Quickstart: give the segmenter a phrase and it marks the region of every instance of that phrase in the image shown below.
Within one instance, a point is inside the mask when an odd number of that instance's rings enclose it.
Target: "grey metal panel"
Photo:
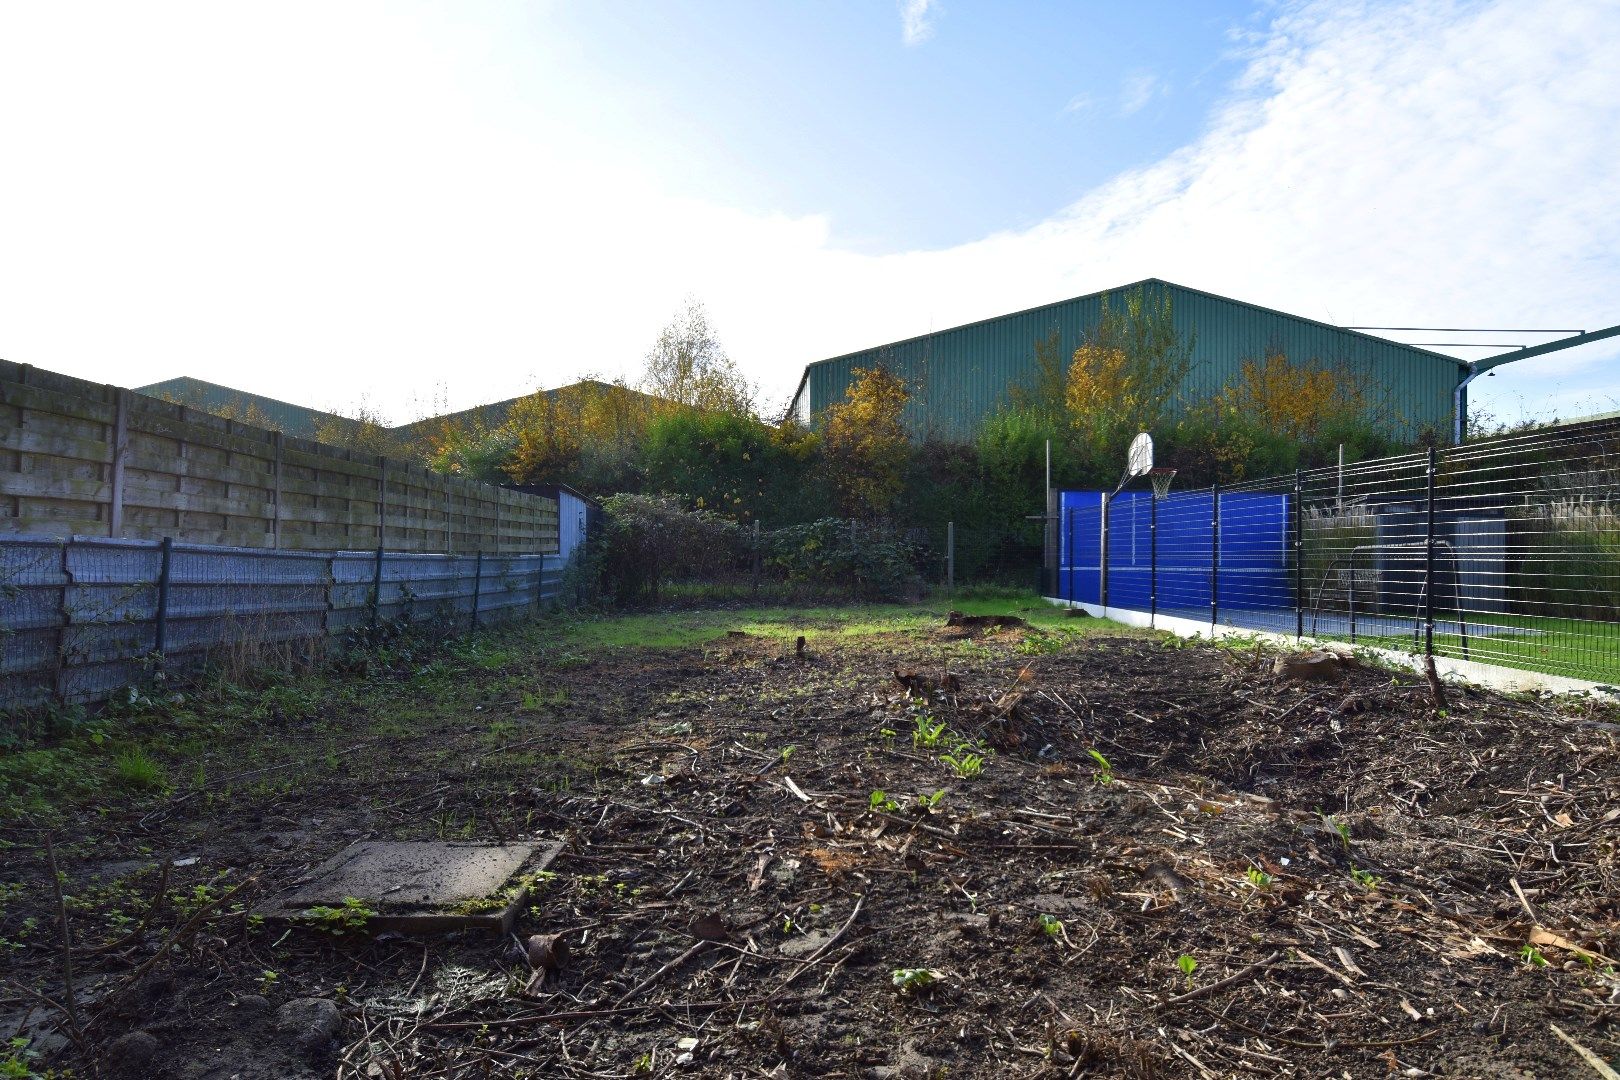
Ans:
[[[903,418],[916,437],[971,438],[984,418],[1004,404],[1011,389],[1034,375],[1034,345],[1056,329],[1061,356],[1069,357],[1099,320],[1105,294],[1116,304],[1137,285],[1169,294],[1178,331],[1195,339],[1194,366],[1182,388],[1182,405],[1210,399],[1234,379],[1244,360],[1261,358],[1269,347],[1281,348],[1293,361],[1311,361],[1352,372],[1367,384],[1376,406],[1387,410],[1389,426],[1398,434],[1411,437],[1424,427],[1444,428],[1449,421],[1452,390],[1458,380],[1458,362],[1441,354],[1153,279],[1101,293],[1079,297],[821,361],[807,367],[805,386],[813,414],[842,399],[856,368],[885,365],[906,381],[912,395]]]

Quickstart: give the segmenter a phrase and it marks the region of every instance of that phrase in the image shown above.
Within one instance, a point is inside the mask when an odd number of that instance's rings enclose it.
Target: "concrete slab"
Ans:
[[[486,843],[359,841],[324,862],[290,890],[266,902],[258,911],[269,919],[306,924],[311,907],[341,907],[347,898],[356,898],[378,914],[367,921],[366,932],[428,933],[464,929],[484,929],[505,934],[529,898],[528,878],[549,865],[561,849],[559,842]]]

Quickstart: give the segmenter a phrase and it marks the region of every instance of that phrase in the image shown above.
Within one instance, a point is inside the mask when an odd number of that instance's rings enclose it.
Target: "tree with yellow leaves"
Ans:
[[[1367,410],[1363,383],[1351,372],[1334,370],[1320,363],[1295,364],[1279,349],[1272,348],[1260,359],[1245,359],[1234,382],[1221,392],[1220,406],[1244,415],[1267,429],[1295,440],[1305,441],[1315,437],[1326,422],[1336,418],[1359,415]]]
[[[1167,291],[1151,295],[1141,286],[1127,293],[1122,306],[1113,307],[1105,294],[1099,321],[1073,355],[1068,372],[1065,399],[1071,424],[1085,449],[1101,458],[1123,450],[1127,441],[1136,433],[1153,429],[1176,404],[1181,386],[1192,367],[1193,338],[1183,338],[1174,325],[1171,298]]]
[[[881,365],[870,369],[855,369],[844,400],[825,409],[822,442],[826,462],[844,514],[872,520],[888,514],[903,488],[905,467],[910,453],[910,440],[900,419],[909,395],[902,380]]]

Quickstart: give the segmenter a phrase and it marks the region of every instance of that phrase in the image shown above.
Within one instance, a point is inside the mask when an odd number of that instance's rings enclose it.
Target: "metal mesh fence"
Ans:
[[[155,667],[182,668],[213,658],[271,664],[317,650],[327,637],[395,618],[439,618],[468,625],[532,611],[559,592],[563,562],[559,555],[431,555],[389,552],[309,552],[77,537],[69,539],[0,539],[0,712],[43,704],[97,701],[123,687],[141,685]]]
[[[1235,627],[1331,639],[1538,671],[1602,683],[1620,680],[1620,421],[1603,421],[1214,488],[1175,492],[1157,501],[1147,491],[1061,493],[1051,595],[1079,602]]]

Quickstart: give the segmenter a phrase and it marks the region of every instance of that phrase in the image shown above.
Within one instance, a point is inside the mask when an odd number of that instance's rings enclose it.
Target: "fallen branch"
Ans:
[[[773,999],[807,970],[818,962],[840,941],[852,925],[862,909],[865,898],[863,894],[857,897],[856,902],[849,916],[839,929],[831,938],[812,954],[769,995],[767,1000]]]
[[[1248,980],[1281,959],[1282,952],[1273,952],[1269,956],[1242,969],[1232,975],[1213,983],[1196,988],[1186,993],[1165,1000],[1154,1005],[1155,1010],[1195,1000],[1218,992],[1229,987]]]
[[[1551,1031],[1574,1050],[1586,1064],[1606,1080],[1620,1080],[1620,1075],[1598,1055],[1581,1044],[1566,1033],[1556,1024],[1550,1024]]]
[[[87,1049],[83,1029],[78,1018],[73,963],[73,952],[68,915],[61,877],[54,851],[53,837],[48,831],[44,838],[45,850],[50,878],[58,914],[64,984],[63,1009],[69,1024],[69,1030],[75,1045],[82,1054]]]
[[[621,1007],[653,985],[667,973],[679,967],[692,958],[713,948],[716,942],[705,940],[698,942],[670,961],[621,996],[615,1003],[615,1008]]]

